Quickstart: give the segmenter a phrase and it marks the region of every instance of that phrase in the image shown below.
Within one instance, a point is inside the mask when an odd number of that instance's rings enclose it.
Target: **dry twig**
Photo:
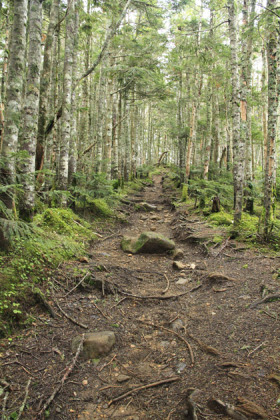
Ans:
[[[280,294],[278,293],[274,294],[270,294],[268,295],[264,298],[256,301],[251,304],[249,308],[251,309],[256,307],[261,304],[266,303],[267,303],[271,302],[275,300],[279,300],[280,298]]]
[[[137,320],[140,322],[153,327],[156,328],[166,331],[176,336],[183,341],[186,345],[189,351],[192,365],[194,365],[194,357],[192,349],[190,345],[186,339],[176,332],[162,326],[147,322],[142,320]]]
[[[83,278],[69,291],[64,295],[64,299],[66,297],[70,294],[81,285],[84,280],[85,280],[88,275],[90,275],[90,272],[87,272]]]
[[[163,274],[167,282],[167,284],[165,288],[162,292],[162,294],[164,294],[168,291],[170,286],[170,282],[169,279],[165,273]]]
[[[85,329],[88,329],[88,326],[84,324],[81,323],[73,318],[64,311],[60,306],[57,301],[53,298],[55,303],[56,303],[57,306],[64,316],[68,319],[73,323]]]
[[[59,384],[55,389],[42,408],[38,414],[39,418],[42,415],[49,406],[59,392],[62,388],[66,380],[75,367],[77,360],[82,350],[84,341],[84,335],[83,333],[81,342],[80,342],[75,355],[73,359],[71,364],[66,368],[66,371]]]
[[[120,293],[130,298],[143,299],[154,299],[165,300],[169,299],[176,298],[183,296],[189,293],[191,291],[187,291],[176,295],[162,296],[149,296],[136,295],[132,294],[122,291],[119,290],[119,294]]]
[[[162,380],[149,384],[135,388],[115,398],[108,403],[109,408],[113,403],[114,403],[122,399],[126,398],[126,397],[142,390],[146,389],[160,385],[177,381],[181,378],[177,376],[175,377],[173,377]]]
[[[22,404],[19,410],[19,411],[18,415],[17,420],[19,420],[23,412],[27,401],[31,380],[29,377],[29,381],[28,379],[27,384],[25,390],[25,396]]]

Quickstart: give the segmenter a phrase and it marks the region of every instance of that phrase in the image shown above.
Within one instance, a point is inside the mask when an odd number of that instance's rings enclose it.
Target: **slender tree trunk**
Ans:
[[[232,116],[233,138],[233,156],[234,166],[233,170],[234,182],[234,226],[237,228],[241,219],[242,213],[243,186],[244,174],[244,159],[245,145],[243,140],[240,136],[240,93],[238,61],[237,42],[237,26],[235,12],[235,1],[229,0],[228,2],[229,18],[229,29],[231,53],[232,88]],[[243,113],[244,111],[244,105],[243,107]]]
[[[28,68],[26,84],[27,83],[25,99],[23,110],[24,110],[23,135],[21,145],[21,150],[28,152],[26,158],[21,166],[23,193],[20,205],[21,216],[28,220],[32,218],[35,204],[35,159],[38,122],[37,118],[39,106],[40,80],[41,54],[42,11],[42,4],[40,0],[31,0],[30,9],[29,28],[30,26],[29,35]]]
[[[68,174],[69,152],[69,147],[71,135],[71,109],[72,87],[73,54],[75,39],[75,0],[68,0],[68,14],[66,20],[66,33],[64,59],[64,68],[63,75],[64,73],[63,92],[63,101],[61,123],[61,135],[60,158],[60,174],[59,186],[62,191],[66,191],[68,187]],[[63,194],[61,201],[61,206],[66,206],[67,202],[66,196]]]
[[[77,116],[76,107],[77,109],[76,102],[76,91],[72,89],[71,110],[71,116],[72,114],[71,123],[71,131],[69,153],[68,180],[70,186],[73,182],[74,176],[77,170]],[[79,39],[78,35],[79,21],[79,13],[78,4],[76,4],[75,13],[75,32],[73,54],[72,81],[72,86],[75,85],[77,77],[77,65],[78,49]],[[88,124],[87,129],[88,131]]]
[[[265,179],[264,202],[265,213],[264,228],[264,233],[267,238],[272,230],[272,215],[273,193],[273,187],[274,189],[273,181],[275,165],[276,132],[277,124],[277,109],[278,105],[277,90],[277,32],[273,29],[269,34],[269,38],[267,48],[268,74],[268,140],[267,155],[265,165]],[[276,2],[276,0],[268,0],[268,8],[273,9]],[[270,26],[273,28],[273,24]]]
[[[40,95],[39,110],[38,131],[36,153],[36,169],[39,170],[43,167],[44,156],[45,136],[46,124],[48,112],[49,103],[48,103],[50,83],[51,72],[52,66],[52,49],[54,37],[55,30],[55,26],[58,20],[59,14],[59,0],[53,0],[50,13],[50,17],[47,35],[45,44],[43,66],[40,82]]]
[[[19,129],[21,117],[21,108],[24,70],[26,39],[27,5],[27,0],[15,0],[14,5],[14,18],[11,36],[10,54],[7,85],[6,104],[6,117],[5,132],[3,138],[2,153],[4,165],[0,173],[0,182],[4,185],[10,185],[15,183],[15,154],[17,150]],[[8,210],[14,209],[14,195],[12,189],[8,192],[2,193],[0,197],[4,202]]]

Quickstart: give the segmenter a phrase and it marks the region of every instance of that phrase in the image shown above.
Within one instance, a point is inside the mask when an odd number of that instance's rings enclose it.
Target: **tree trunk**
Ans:
[[[29,35],[28,68],[26,84],[26,92],[23,110],[24,110],[23,135],[22,137],[21,150],[26,151],[27,155],[21,166],[23,194],[20,204],[20,208],[21,216],[27,220],[31,219],[33,214],[35,203],[35,164],[36,142],[38,123],[37,115],[38,115],[39,104],[40,82],[41,52],[42,13],[42,4],[40,0],[31,0],[30,6]]]
[[[66,191],[68,187],[68,174],[69,152],[69,147],[71,135],[71,108],[72,86],[73,53],[74,49],[75,37],[75,0],[68,0],[68,14],[66,20],[66,33],[64,59],[64,69],[63,74],[64,78],[63,87],[63,99],[61,123],[61,135],[60,158],[59,186],[62,191]],[[63,193],[61,200],[61,205],[66,206],[67,202],[66,195]]]
[[[277,108],[278,104],[277,91],[277,30],[275,32],[273,23],[271,23],[271,30],[269,37],[267,48],[268,76],[268,140],[267,155],[265,165],[265,175],[264,206],[265,210],[264,231],[265,237],[267,238],[271,232],[272,228],[272,209],[273,187],[274,189],[273,181],[275,165],[276,130],[277,124]],[[268,0],[267,4],[269,9],[273,9],[276,2],[276,0]]]
[[[231,0],[228,1],[229,19],[229,30],[231,53],[232,90],[232,122],[233,132],[232,136],[233,142],[233,159],[234,165],[233,169],[234,185],[234,227],[237,228],[241,219],[242,213],[243,186],[244,174],[244,157],[245,147],[243,139],[240,136],[240,108],[239,75],[238,63],[237,42],[237,28],[235,12],[235,2]],[[243,119],[245,109],[243,105]]]
[[[43,165],[44,158],[45,136],[46,125],[48,110],[49,103],[48,103],[50,83],[50,79],[52,66],[52,49],[54,37],[55,30],[55,26],[58,20],[59,16],[59,0],[53,0],[50,13],[50,17],[47,35],[45,45],[44,53],[43,68],[41,73],[40,88],[39,117],[38,124],[37,146],[36,149],[36,170],[42,169]]]
[[[6,104],[6,121],[2,147],[3,165],[0,174],[0,182],[4,185],[10,185],[15,183],[15,154],[17,150],[19,129],[21,117],[21,108],[24,70],[26,39],[27,5],[27,0],[15,0],[14,7],[14,18],[11,36],[9,65],[7,85]],[[14,192],[11,190],[1,194],[1,198],[9,211],[14,209]]]

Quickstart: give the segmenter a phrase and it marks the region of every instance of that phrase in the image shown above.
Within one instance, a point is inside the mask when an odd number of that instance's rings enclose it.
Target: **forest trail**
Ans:
[[[221,246],[208,249],[202,243],[215,234],[199,217],[190,216],[185,208],[172,209],[168,192],[162,190],[161,176],[155,176],[153,186],[146,186],[142,191],[127,200],[132,204],[125,204],[123,212],[130,213],[128,224],[119,226],[119,230],[105,235],[91,249],[89,259],[84,262],[65,263],[55,274],[57,289],[52,303],[59,315],[55,300],[68,316],[87,326],[87,330],[75,325],[63,316],[52,319],[46,314],[37,318],[33,325],[2,350],[4,377],[12,386],[7,405],[11,409],[16,398],[23,399],[26,382],[30,377],[31,383],[28,393],[28,404],[21,418],[28,419],[38,418],[38,413],[65,373],[74,356],[71,347],[72,338],[86,331],[115,331],[116,344],[108,355],[98,360],[84,361],[79,359],[71,374],[46,411],[49,419],[75,419],[88,420],[111,419],[141,420],[212,419],[229,418],[220,406],[217,413],[206,404],[213,398],[236,406],[239,411],[235,418],[247,419],[252,418],[279,419],[279,408],[276,403],[280,392],[280,381],[269,375],[279,374],[279,303],[275,301],[250,308],[251,304],[262,298],[265,292],[272,294],[279,290],[279,281],[272,276],[279,268],[279,260],[265,257],[225,238]],[[172,256],[167,254],[127,254],[120,249],[121,235],[135,236],[149,229],[175,240],[177,247],[183,251],[182,270],[174,269]],[[93,276],[95,283],[103,284],[104,294],[92,284],[68,293],[85,274]],[[157,210],[150,212],[136,211],[132,203],[143,201],[157,206]],[[184,414],[188,407],[190,411],[196,406],[197,416]],[[198,390],[188,399],[188,393],[191,388]],[[67,291],[60,286],[67,283]]]

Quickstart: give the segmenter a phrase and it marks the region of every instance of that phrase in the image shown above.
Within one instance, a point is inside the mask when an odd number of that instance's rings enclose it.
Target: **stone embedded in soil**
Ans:
[[[151,211],[155,211],[157,210],[157,206],[146,202],[140,202],[138,205],[139,210]]]
[[[184,325],[182,320],[180,319],[176,319],[178,320],[173,321],[171,325],[172,330],[175,331],[179,331],[183,329],[184,329]]]
[[[175,260],[179,260],[183,258],[184,256],[184,254],[182,250],[178,248],[175,248],[172,253],[173,259]]]
[[[175,242],[167,238],[163,235],[158,233],[147,231],[149,232],[144,232],[137,237],[132,237],[124,236],[124,237],[121,243],[121,246],[124,252],[128,252],[133,254],[142,253],[160,253],[171,250],[175,248]]]
[[[118,383],[122,383],[128,381],[130,378],[131,377],[123,374],[119,374],[121,375],[118,375],[117,380]]]
[[[152,231],[156,231],[156,227],[155,226],[151,226],[150,229]]]
[[[88,333],[84,334],[84,340],[83,347],[81,355],[85,360],[94,359],[108,354],[114,345],[116,340],[114,332],[110,331],[100,331],[102,332]],[[72,350],[74,353],[77,349],[82,338],[81,336],[78,336],[73,339],[72,344]]]
[[[185,285],[187,284],[189,280],[186,278],[184,278],[182,277],[177,280],[175,284],[178,285]]]
[[[185,264],[182,264],[184,263],[178,261],[174,261],[173,264],[173,268],[177,270],[182,270],[186,268]]]

